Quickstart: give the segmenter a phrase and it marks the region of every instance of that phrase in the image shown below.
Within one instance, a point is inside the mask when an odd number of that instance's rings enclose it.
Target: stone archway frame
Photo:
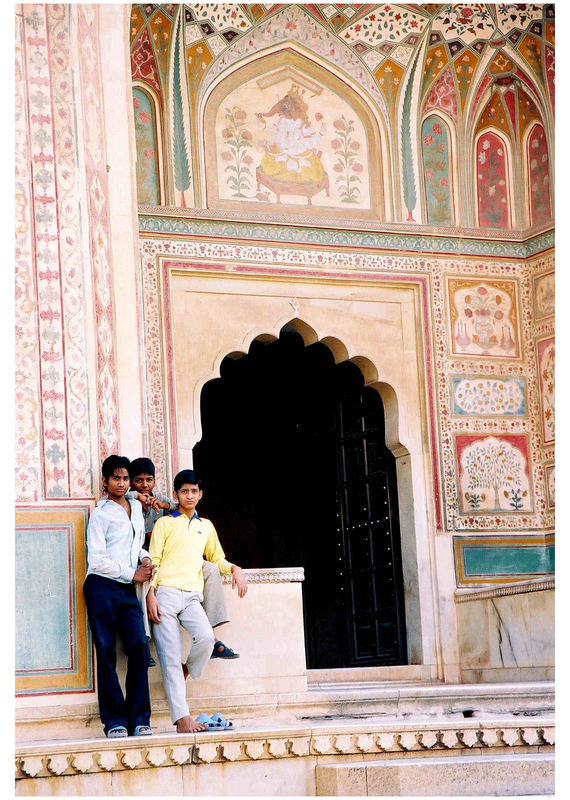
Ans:
[[[275,51],[261,55],[245,64],[239,64],[231,73],[222,75],[202,101],[203,113],[199,135],[201,196],[201,203],[205,208],[231,210],[247,217],[248,211],[278,213],[287,218],[346,220],[348,215],[355,220],[389,221],[391,217],[392,198],[388,152],[388,139],[384,120],[378,111],[347,75],[339,75],[332,71],[331,65],[320,63],[316,55],[293,42],[288,42]],[[219,198],[216,147],[212,133],[215,129],[216,113],[226,97],[242,84],[250,80],[286,68],[298,71],[319,82],[336,94],[343,93],[364,126],[367,140],[370,194],[370,209],[319,207],[317,202],[312,206],[296,205],[283,205],[273,202],[240,202]]]
[[[174,471],[192,465],[192,448],[201,439],[200,402],[202,388],[209,380],[219,377],[221,361],[227,356],[238,358],[247,353],[252,340],[273,341],[286,323],[298,330],[307,345],[319,340],[331,350],[336,363],[349,360],[360,368],[366,384],[380,392],[385,406],[387,444],[396,457],[409,664],[430,665],[435,675],[438,670],[439,637],[434,588],[436,584],[433,531],[437,528],[432,479],[433,458],[428,377],[426,373],[423,279],[391,275],[357,276],[345,280],[308,277],[299,270],[278,274],[220,271],[220,265],[213,265],[213,270],[177,259],[163,262],[164,289],[169,311],[164,321],[168,361],[166,372]]]

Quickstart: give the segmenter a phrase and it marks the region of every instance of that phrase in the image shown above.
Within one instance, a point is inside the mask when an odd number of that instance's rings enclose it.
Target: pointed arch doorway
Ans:
[[[307,662],[309,669],[406,664],[406,638],[395,463],[385,443],[384,414],[381,396],[365,384],[361,370],[349,361],[337,365],[329,348],[320,342],[307,346],[295,328],[286,325],[273,342],[253,340],[247,356],[223,359],[219,377],[204,384],[201,396],[202,439],[193,447],[194,466],[205,482],[201,511],[216,524],[228,558],[249,567],[304,567],[303,597]]]

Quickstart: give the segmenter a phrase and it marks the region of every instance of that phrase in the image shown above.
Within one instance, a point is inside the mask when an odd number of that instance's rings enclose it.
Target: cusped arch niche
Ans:
[[[383,221],[387,218],[385,190],[385,134],[380,120],[353,87],[321,65],[292,49],[288,48],[255,60],[231,73],[214,88],[205,104],[202,144],[204,157],[205,203],[208,208],[250,213],[265,212],[336,219],[359,219]]]

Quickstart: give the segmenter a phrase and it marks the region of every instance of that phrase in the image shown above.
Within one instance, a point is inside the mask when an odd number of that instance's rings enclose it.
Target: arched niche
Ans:
[[[510,140],[496,128],[489,127],[478,133],[474,141],[474,170],[475,180],[473,184],[475,205],[477,213],[477,223],[480,227],[509,229],[513,227],[512,157]]]
[[[457,224],[457,169],[456,156],[455,125],[446,115],[432,109],[423,117],[421,129],[421,145],[426,219],[428,224],[438,226],[452,226]]]
[[[530,227],[539,226],[552,221],[550,154],[548,147],[548,142],[544,126],[538,122],[531,122],[523,133],[521,150],[523,155],[525,186],[527,223]]]
[[[215,86],[205,101],[200,147],[203,165],[201,174],[205,207],[253,213],[265,212],[337,219],[385,220],[390,203],[385,194],[386,135],[379,117],[348,79],[342,79],[313,58],[289,46],[268,55],[261,56],[232,72]]]
[[[165,191],[161,105],[157,93],[150,87],[140,81],[134,81],[132,89],[133,97],[135,128],[137,196],[139,205],[159,205],[165,203]]]

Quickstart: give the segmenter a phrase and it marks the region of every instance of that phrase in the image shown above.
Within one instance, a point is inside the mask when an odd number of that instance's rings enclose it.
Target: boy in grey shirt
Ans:
[[[145,536],[144,549],[148,550],[153,527],[159,517],[177,509],[177,503],[160,492],[155,491],[155,467],[150,458],[140,457],[131,462],[129,472],[130,472],[131,490],[125,497],[139,499],[143,507],[143,514],[145,526]],[[210,562],[204,560],[203,569],[204,586],[203,595],[203,608],[213,629],[229,621],[228,611],[223,589],[222,579],[217,567]],[[236,659],[240,656],[218,639],[214,645],[211,658]]]

